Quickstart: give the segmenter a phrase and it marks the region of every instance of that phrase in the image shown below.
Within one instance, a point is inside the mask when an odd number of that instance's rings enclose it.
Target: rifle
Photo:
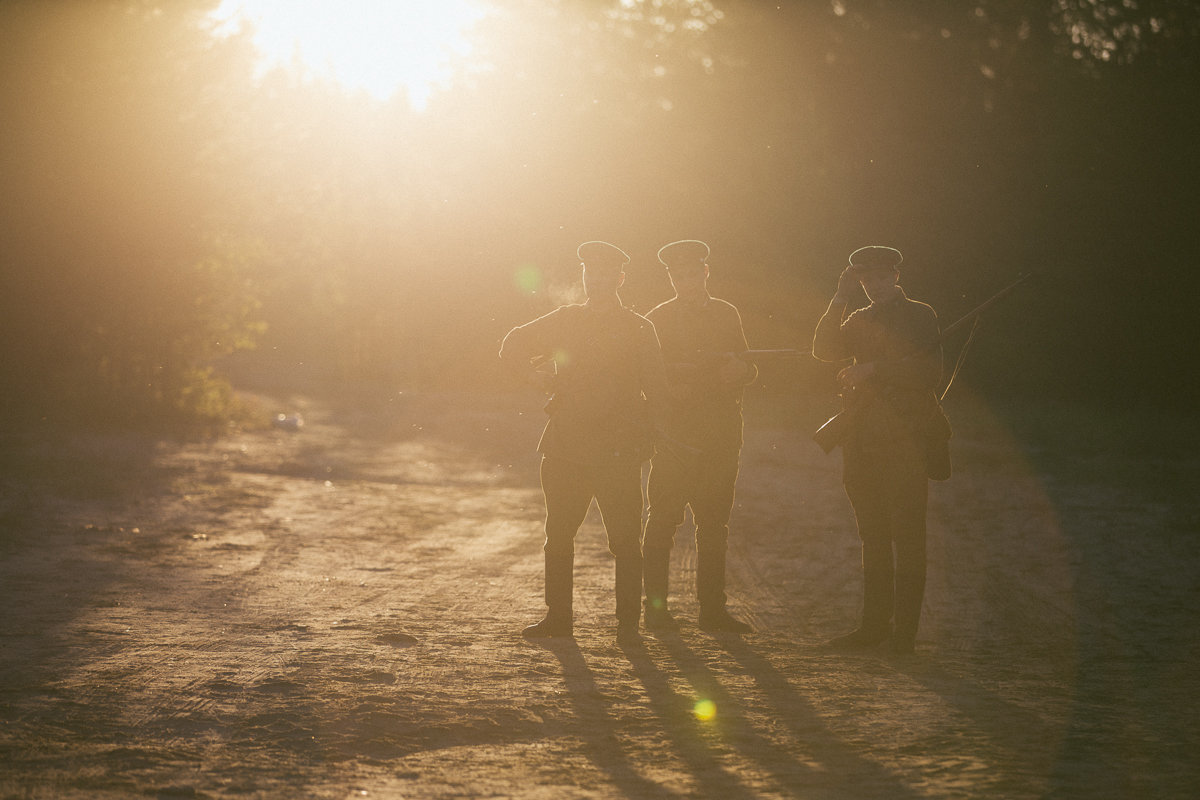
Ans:
[[[697,350],[692,353],[690,360],[666,363],[670,374],[691,378],[701,373],[716,369],[725,356],[731,355],[755,367],[765,363],[794,363],[811,352],[792,349],[748,349],[740,351],[725,351]]]
[[[813,435],[813,439],[827,455],[839,444],[843,442],[855,423],[854,406],[847,405],[843,410],[826,421]],[[976,324],[983,313],[1014,290],[1019,285],[1033,275],[1027,272],[941,331],[937,338],[924,347],[930,349],[939,346],[967,323],[972,321]],[[944,398],[961,367],[974,332],[974,327],[960,354],[950,380],[939,399]],[[900,360],[906,360],[916,353],[910,353]]]
[[[811,354],[811,351],[803,351],[795,349],[750,349],[734,353],[735,356],[749,363],[756,364],[771,362],[785,362],[794,361]]]
[[[1001,290],[943,330],[937,342],[939,344],[968,322],[975,320],[993,305],[1013,291],[1019,285],[1031,277],[1035,273],[1025,273]]]
[[[740,351],[695,350],[693,354],[695,361],[676,362],[676,366],[697,368],[702,365],[707,365],[715,362],[730,354],[750,364],[757,364],[769,362],[784,362],[797,360],[802,357],[809,355],[812,351],[803,351],[795,349],[749,349]]]

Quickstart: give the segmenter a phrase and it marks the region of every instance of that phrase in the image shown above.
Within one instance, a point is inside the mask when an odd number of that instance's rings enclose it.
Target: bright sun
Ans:
[[[454,61],[466,58],[471,50],[466,31],[486,13],[475,0],[224,0],[213,15],[223,29],[245,23],[251,27],[253,39],[262,56],[261,70],[296,66],[332,78],[347,89],[360,90],[385,101],[402,88],[414,110],[422,110],[437,87],[449,78]]]

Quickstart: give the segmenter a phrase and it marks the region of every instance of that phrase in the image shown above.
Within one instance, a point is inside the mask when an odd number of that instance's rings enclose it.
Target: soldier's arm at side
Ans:
[[[722,379],[727,383],[736,383],[742,386],[748,386],[758,379],[759,371],[758,366],[752,362],[737,358],[735,363],[729,364],[727,369],[722,370]],[[736,343],[735,353],[743,353],[750,349],[745,334],[740,313],[732,305],[731,324],[733,332],[731,337]]]
[[[668,310],[671,306],[669,301],[658,305],[644,316],[654,325],[655,339],[659,346],[659,358],[664,364],[664,378],[669,396],[675,399],[680,400],[690,397],[698,366],[694,361],[685,362],[669,359],[670,350],[663,352],[663,339],[669,324],[670,314]],[[663,401],[664,407],[668,401]]]
[[[670,397],[665,365],[658,337],[652,322],[646,321],[639,330],[638,349],[638,360],[639,374],[642,391],[650,404],[652,416],[656,426],[664,424],[668,416]]]

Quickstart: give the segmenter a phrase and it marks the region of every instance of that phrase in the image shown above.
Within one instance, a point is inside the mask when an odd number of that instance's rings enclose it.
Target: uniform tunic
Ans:
[[[654,324],[660,340],[670,382],[677,393],[682,389],[683,398],[672,400],[666,428],[671,437],[708,451],[717,450],[736,453],[741,447],[743,430],[742,401],[744,386],[756,378],[757,370],[751,366],[748,380],[743,383],[727,384],[721,382],[719,374],[723,353],[739,353],[748,349],[739,313],[733,305],[723,300],[709,297],[701,304],[687,303],[676,297],[661,304],[646,315]]]
[[[652,416],[648,397],[661,402],[666,393],[662,359],[654,326],[647,319],[620,305],[600,306],[590,303],[564,306],[510,332],[502,344],[501,356],[523,360],[542,358],[554,361],[556,369],[555,393],[547,408],[550,416],[537,449],[545,456],[584,464],[603,465],[616,462],[639,464],[650,456],[652,445]]]
[[[648,482],[649,509],[644,544],[647,602],[665,608],[668,561],[676,530],[690,506],[696,526],[697,566],[697,593],[702,609],[722,610],[725,604],[725,554],[743,436],[742,398],[745,385],[755,380],[758,370],[751,365],[744,383],[725,384],[719,377],[724,354],[748,350],[739,311],[726,301],[707,296],[701,304],[686,302],[677,297],[658,306],[647,315],[658,331],[673,393],[665,429],[671,439],[701,451],[697,454],[681,454],[668,448],[656,453]]]
[[[909,299],[900,289],[902,295],[891,302],[876,304],[857,310],[842,320],[828,312],[819,322],[814,339],[813,354],[823,361],[837,361],[853,358],[856,364],[874,363],[876,373],[847,402],[855,417],[855,424],[844,447],[845,479],[852,480],[864,471],[877,470],[882,462],[905,462],[914,457],[924,457],[919,435],[920,427],[936,409],[936,390],[942,374],[942,355],[938,340],[940,333],[936,315],[931,306]]]

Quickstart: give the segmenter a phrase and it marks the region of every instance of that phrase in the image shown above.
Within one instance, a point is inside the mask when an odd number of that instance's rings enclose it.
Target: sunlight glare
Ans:
[[[236,31],[246,24],[261,55],[260,74],[278,67],[300,68],[313,74],[330,77],[348,90],[360,90],[377,99],[386,101],[402,88],[412,109],[423,110],[436,89],[450,80],[454,65],[468,58],[472,48],[466,32],[487,13],[475,0],[289,0],[224,0],[213,13],[218,34]]]

